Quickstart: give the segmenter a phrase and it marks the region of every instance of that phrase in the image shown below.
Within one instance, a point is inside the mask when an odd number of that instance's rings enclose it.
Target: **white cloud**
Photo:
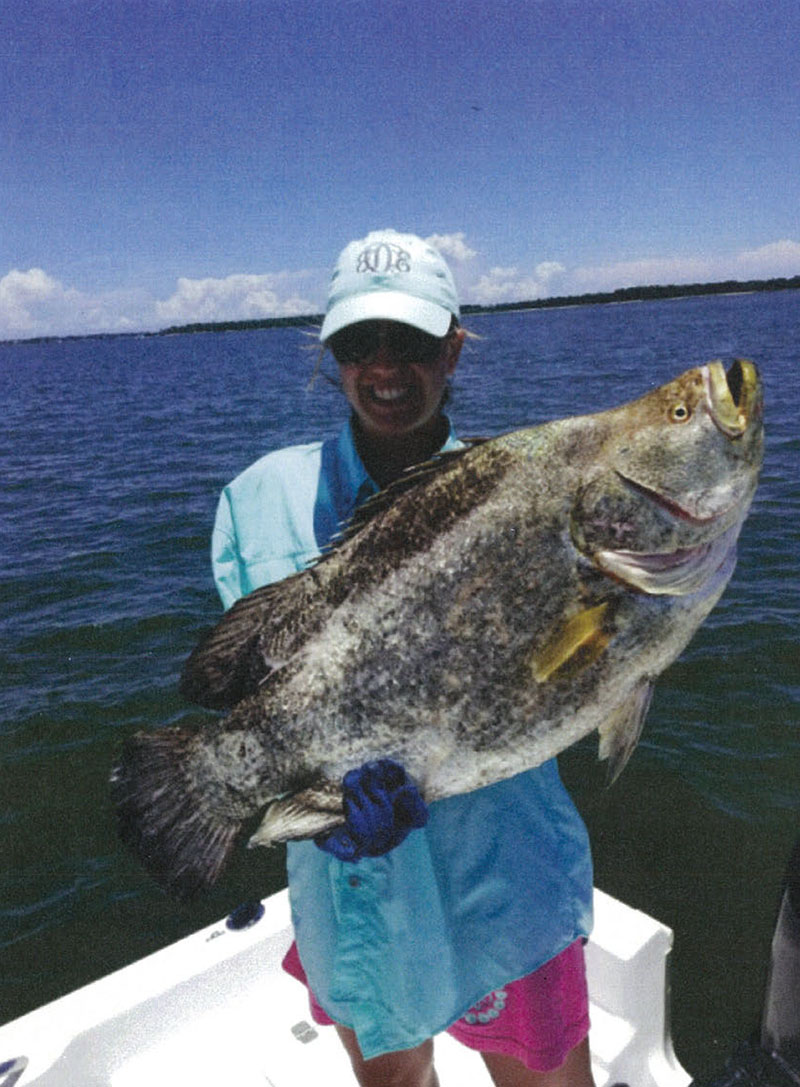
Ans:
[[[531,269],[517,266],[497,266],[474,274],[474,278],[461,285],[462,301],[490,305],[504,302],[534,300],[545,297],[610,291],[633,286],[699,283],[733,280],[766,279],[800,275],[800,242],[788,238],[756,248],[729,254],[700,255],[688,257],[650,257],[569,268],[559,261],[547,260],[540,262]]]
[[[595,266],[577,267],[569,275],[569,292],[574,294],[611,291],[615,289],[642,285],[683,283],[711,281],[715,276],[713,261],[701,258],[646,258]]]
[[[476,256],[477,252],[466,243],[464,231],[450,234],[432,234],[423,240],[432,245],[447,258],[461,262],[469,261]]]
[[[183,324],[195,322],[247,320],[279,316],[295,316],[313,313],[319,307],[297,293],[293,282],[306,273],[287,273],[259,275],[236,274],[221,278],[190,279],[184,277],[178,278],[176,291],[165,301],[156,302],[155,311],[160,323]],[[284,294],[288,286],[292,293]]]
[[[323,272],[290,271],[258,275],[238,274],[220,278],[178,278],[173,294],[160,301],[144,289],[88,292],[67,285],[36,266],[27,270],[13,269],[0,278],[0,339],[156,330],[166,326],[205,321],[243,320],[274,316],[308,315],[320,311],[324,294]],[[800,275],[800,241],[784,239],[728,255],[702,255],[687,258],[655,257],[569,268],[559,261],[543,260],[531,268],[499,265],[486,269],[461,232],[429,238],[453,261],[463,303],[489,304],[530,300],[549,296],[587,293],[640,285],[776,278]]]
[[[8,339],[156,330],[170,324],[186,324],[201,321],[245,320],[271,316],[309,315],[320,309],[320,302],[312,302],[298,290],[298,281],[310,278],[307,272],[288,272],[271,275],[234,275],[217,279],[179,279],[173,294],[165,300],[157,300],[145,290],[113,291],[92,294],[67,286],[39,267],[24,271],[13,269],[0,279],[0,339]]]
[[[553,281],[562,275],[564,268],[559,262],[548,261],[537,264],[532,273],[526,273],[515,266],[507,267],[496,266],[492,268],[467,289],[465,301],[486,305],[514,301],[534,300],[553,293]]]
[[[564,265],[556,261],[546,261],[538,264],[535,269],[535,274],[537,279],[542,282],[546,282],[551,279],[562,275],[565,271]]]
[[[69,304],[69,292],[65,291],[61,283],[39,268],[32,268],[27,271],[13,269],[0,280],[0,330],[7,336],[31,334],[35,330],[38,319],[47,313]]]
[[[94,332],[121,332],[147,327],[143,323],[149,315],[146,297],[142,292],[108,292],[95,296],[67,286],[40,268],[25,270],[13,269],[0,279],[0,338],[19,338],[52,335],[79,335]]]
[[[752,250],[743,250],[734,254],[677,258],[650,258],[593,266],[575,268],[568,276],[568,292],[577,294],[651,284],[665,285],[790,277],[800,274],[800,242],[784,239]]]
[[[736,258],[736,278],[789,278],[800,274],[800,242],[784,239],[779,241],[765,245],[753,250],[742,251]]]

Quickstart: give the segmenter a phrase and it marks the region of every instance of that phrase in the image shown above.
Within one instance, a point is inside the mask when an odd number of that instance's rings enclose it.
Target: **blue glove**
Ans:
[[[389,758],[365,763],[360,769],[349,771],[343,779],[343,803],[346,824],[315,839],[316,845],[343,861],[357,861],[365,857],[375,857],[385,854],[402,842],[411,830],[426,825],[428,818],[428,810],[414,783],[401,765]]]

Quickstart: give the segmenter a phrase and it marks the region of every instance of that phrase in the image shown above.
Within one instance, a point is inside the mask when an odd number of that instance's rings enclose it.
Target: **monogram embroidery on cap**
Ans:
[[[388,274],[393,273],[408,273],[411,269],[411,258],[409,253],[397,244],[382,242],[365,248],[358,256],[356,266],[356,273]]]

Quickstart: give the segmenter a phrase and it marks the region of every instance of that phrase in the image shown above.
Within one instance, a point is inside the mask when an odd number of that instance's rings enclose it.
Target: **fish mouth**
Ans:
[[[757,369],[751,361],[736,358],[726,373],[722,361],[716,360],[700,367],[706,396],[706,408],[713,422],[724,435],[731,439],[739,438],[745,433],[757,409],[759,383]]]
[[[625,484],[633,490],[643,495],[656,505],[662,508],[675,518],[699,526],[704,526],[712,523],[730,511],[736,503],[707,516],[699,516],[694,514],[674,500],[624,474],[617,469],[616,474]]]

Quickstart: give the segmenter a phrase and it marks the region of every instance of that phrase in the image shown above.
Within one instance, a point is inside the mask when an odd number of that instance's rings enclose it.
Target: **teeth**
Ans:
[[[373,388],[372,392],[375,398],[384,401],[395,401],[404,398],[408,393],[408,388],[395,388],[381,389]]]

